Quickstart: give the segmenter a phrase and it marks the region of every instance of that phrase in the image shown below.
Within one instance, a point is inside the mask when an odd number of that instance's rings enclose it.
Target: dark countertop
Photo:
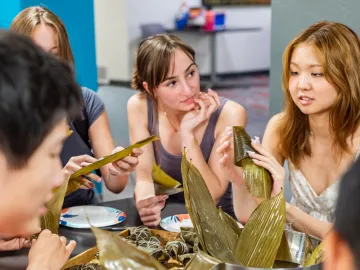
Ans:
[[[76,229],[60,226],[59,229],[59,234],[66,237],[69,240],[74,240],[77,242],[77,246],[72,255],[72,257],[96,245],[95,237],[93,235],[90,229]],[[101,203],[98,205],[113,207],[121,210],[126,213],[126,219],[121,223],[110,227],[122,228],[142,225],[139,215],[135,206],[135,202],[132,198],[120,200]],[[4,252],[0,252],[0,269],[16,270],[21,269],[26,269],[28,249],[24,249],[19,251]],[[176,203],[168,203],[162,211],[161,216],[163,218],[171,215],[187,213],[185,205]],[[119,231],[115,232],[119,234]]]

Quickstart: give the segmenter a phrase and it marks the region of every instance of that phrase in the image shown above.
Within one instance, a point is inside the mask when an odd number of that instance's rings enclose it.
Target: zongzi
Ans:
[[[270,198],[272,187],[272,180],[269,172],[264,168],[260,166],[255,165],[252,160],[248,155],[248,151],[256,152],[251,145],[251,140],[249,136],[246,132],[244,128],[240,126],[233,126],[234,152],[234,162],[236,166],[242,167],[245,184],[249,193],[254,196],[259,198],[266,199]]]

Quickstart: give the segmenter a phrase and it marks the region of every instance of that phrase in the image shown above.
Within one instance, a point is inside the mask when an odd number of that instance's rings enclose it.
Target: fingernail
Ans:
[[[163,195],[165,196],[162,198],[166,199],[170,196],[167,195]]]
[[[255,154],[255,152],[251,151],[247,151],[248,154]]]
[[[226,131],[228,132],[225,134],[230,135],[233,133],[231,131]]]
[[[228,145],[229,143],[229,141],[225,141],[224,144],[224,145]]]
[[[226,130],[232,130],[232,127],[230,126],[226,126]]]

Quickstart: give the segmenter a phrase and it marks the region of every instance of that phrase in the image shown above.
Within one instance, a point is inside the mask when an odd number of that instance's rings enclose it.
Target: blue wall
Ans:
[[[94,5],[93,0],[1,0],[0,7],[0,27],[4,27],[7,28],[18,12],[27,7],[35,5],[42,5],[48,8],[61,18],[65,25],[68,33],[75,60],[77,79],[80,84],[97,92],[97,81],[96,54],[95,41],[94,18]]]
[[[0,28],[8,28],[10,24],[13,19],[21,9],[21,1],[17,0],[2,0],[0,4]]]

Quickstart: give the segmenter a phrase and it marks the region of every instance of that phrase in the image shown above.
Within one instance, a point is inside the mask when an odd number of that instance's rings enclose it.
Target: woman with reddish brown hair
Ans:
[[[281,113],[272,117],[268,124],[261,145],[258,137],[252,141],[252,145],[258,153],[248,153],[256,164],[265,168],[270,172],[274,181],[272,195],[277,194],[284,186],[285,176],[284,161],[287,160],[289,168],[289,179],[293,197],[286,207],[287,222],[296,229],[323,238],[332,226],[339,187],[339,180],[344,172],[349,168],[358,157],[360,144],[360,45],[357,35],[348,27],[340,23],[323,21],[313,25],[298,35],[287,47],[283,56],[283,74],[282,81],[285,97],[285,106]],[[220,161],[223,167],[231,170],[235,176],[228,178],[232,181],[234,188],[234,200],[237,207],[237,216],[244,223],[258,203],[249,194],[245,194],[244,183],[241,170],[234,167],[231,160],[232,152],[231,131],[222,138],[225,142],[218,150],[224,154]]]

